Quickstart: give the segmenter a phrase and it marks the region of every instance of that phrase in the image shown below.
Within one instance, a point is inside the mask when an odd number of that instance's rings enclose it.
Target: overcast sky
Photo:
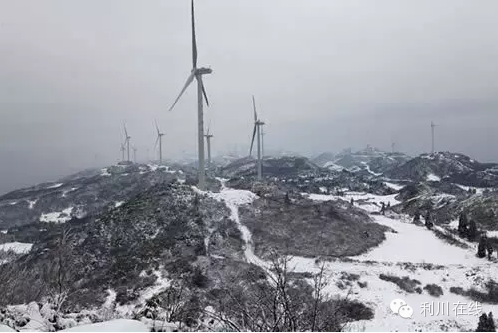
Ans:
[[[252,129],[251,94],[255,95],[261,118],[267,122],[265,141],[267,149],[284,149],[307,154],[341,150],[346,147],[361,148],[369,144],[389,151],[392,139],[400,150],[415,155],[430,149],[430,121],[436,122],[436,149],[462,152],[481,160],[498,160],[498,1],[416,0],[409,1],[253,0],[196,0],[196,13],[199,65],[212,67],[214,73],[204,78],[211,104],[205,115],[206,124],[211,122],[214,152],[228,151],[235,146],[247,149]],[[36,182],[50,180],[87,167],[114,163],[120,158],[119,146],[123,139],[122,124],[126,120],[133,145],[137,146],[139,159],[153,157],[155,136],[153,120],[157,119],[166,135],[163,142],[164,156],[180,157],[184,153],[196,154],[196,90],[192,85],[173,112],[167,112],[191,70],[190,5],[188,0],[0,0],[0,193]]]

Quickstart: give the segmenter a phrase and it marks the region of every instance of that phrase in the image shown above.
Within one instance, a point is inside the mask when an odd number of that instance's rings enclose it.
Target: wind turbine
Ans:
[[[262,179],[262,172],[261,149],[261,128],[265,123],[258,119],[257,112],[256,113],[255,99],[253,95],[252,97],[253,102],[254,120],[254,126],[251,144],[250,150],[250,154],[248,155],[252,156],[252,150],[256,133],[257,135],[257,179],[260,180]]]
[[[156,147],[159,141],[159,164],[162,164],[162,136],[166,135],[165,134],[160,132],[157,122],[156,120],[155,123],[155,124],[157,132],[157,138],[155,144]]]
[[[122,161],[126,160],[125,159],[125,144],[123,143],[121,143],[120,148],[122,155]]]
[[[126,128],[126,124],[124,124],[125,140],[126,147],[127,151],[127,161],[130,162],[130,142],[131,136],[129,136]]]
[[[170,111],[172,110],[187,88],[193,81],[195,77],[197,81],[198,118],[198,149],[199,171],[199,182],[198,186],[200,190],[205,190],[205,168],[204,145],[203,103],[203,96],[208,107],[209,104],[205,88],[203,83],[202,76],[213,73],[211,69],[202,67],[200,68],[197,67],[197,50],[195,30],[194,5],[194,0],[191,0],[191,15],[192,37],[192,53],[193,67],[189,76],[179,95],[169,110]]]
[[[432,142],[432,149],[431,153],[434,153],[435,151],[434,137],[435,131],[435,127],[438,126],[431,121],[431,126]]]
[[[264,137],[266,134],[264,131],[264,122],[261,126],[261,154],[263,160],[264,158]]]
[[[208,127],[207,132],[207,133],[205,136],[207,144],[208,163],[208,169],[211,168],[211,138],[215,137],[211,134],[210,133],[210,127]]]
[[[137,163],[137,156],[136,158],[137,148],[135,147],[131,148],[133,149],[133,155],[134,163]]]

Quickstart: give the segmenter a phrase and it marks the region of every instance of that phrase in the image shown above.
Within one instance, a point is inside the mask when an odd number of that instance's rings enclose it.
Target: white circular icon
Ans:
[[[390,309],[391,309],[393,313],[397,314],[399,313],[399,309],[403,306],[408,304],[403,300],[401,299],[394,299],[390,304]]]
[[[406,319],[407,318],[411,318],[414,312],[412,308],[408,305],[403,305],[403,306],[399,308],[399,313],[398,311],[399,316]]]

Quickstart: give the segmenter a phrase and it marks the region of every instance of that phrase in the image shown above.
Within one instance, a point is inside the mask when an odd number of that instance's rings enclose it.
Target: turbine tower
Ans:
[[[121,143],[120,148],[122,156],[122,160],[124,163],[125,157],[125,149],[126,151],[125,144],[123,143]]]
[[[171,111],[174,107],[185,91],[195,78],[197,82],[198,119],[198,149],[199,171],[199,182],[198,186],[200,190],[205,190],[205,168],[204,145],[203,101],[203,96],[208,107],[209,104],[205,88],[203,82],[202,76],[213,73],[211,69],[202,67],[200,68],[197,67],[197,50],[195,30],[194,5],[194,0],[191,0],[191,15],[192,37],[192,53],[193,67],[189,76],[179,95],[169,110]]]
[[[432,142],[432,148],[431,153],[434,153],[435,151],[435,143],[434,145],[435,138],[434,140],[435,134],[434,136],[435,132],[435,128],[437,125],[433,124],[435,123],[431,121],[431,126]]]
[[[137,148],[135,147],[131,148],[133,149],[133,155],[134,163],[137,163],[137,156],[136,158]]]
[[[166,135],[165,134],[160,132],[157,122],[156,120],[155,123],[155,124],[157,132],[157,138],[155,144],[156,147],[159,142],[159,164],[162,164],[162,136]]]
[[[211,134],[210,133],[210,129],[208,126],[207,133],[205,136],[207,145],[208,162],[207,164],[209,170],[211,167],[211,138],[215,137]]]
[[[256,135],[257,133],[257,179],[260,180],[262,179],[262,171],[261,148],[261,128],[265,123],[258,119],[257,112],[256,113],[255,99],[253,95],[252,100],[253,100],[254,122],[254,126],[251,144],[250,148],[250,152],[249,156],[252,156],[252,152],[254,141]]]
[[[127,161],[130,162],[130,142],[131,136],[129,136],[126,128],[126,124],[124,124],[125,140],[126,147],[127,151]]]
[[[264,158],[264,137],[266,134],[264,131],[264,122],[261,126],[261,154],[263,160]]]

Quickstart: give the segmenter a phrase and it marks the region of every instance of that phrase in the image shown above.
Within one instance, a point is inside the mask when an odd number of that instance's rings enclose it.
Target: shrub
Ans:
[[[421,294],[422,293],[422,289],[417,286],[421,284],[419,280],[411,279],[407,276],[406,276],[402,278],[396,276],[383,274],[380,274],[379,277],[382,280],[391,282],[397,285],[403,290],[409,293],[417,293]]]
[[[427,291],[431,296],[436,297],[443,295],[443,291],[441,287],[435,284],[427,284],[423,289]]]

